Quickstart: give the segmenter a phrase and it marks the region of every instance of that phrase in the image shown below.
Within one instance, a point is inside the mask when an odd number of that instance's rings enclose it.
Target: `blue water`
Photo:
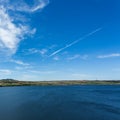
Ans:
[[[0,120],[120,120],[120,86],[54,86],[38,87],[32,86],[34,87],[6,87],[0,88]]]

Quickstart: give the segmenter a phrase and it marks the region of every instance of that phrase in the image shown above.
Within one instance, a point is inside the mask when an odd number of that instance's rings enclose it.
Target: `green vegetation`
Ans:
[[[92,80],[94,81],[90,80],[92,81],[84,80],[79,80],[65,81],[21,81],[10,79],[3,79],[1,80],[0,81],[0,87],[9,86],[51,86],[66,85],[120,85],[120,80],[111,80],[113,81],[109,80],[101,80],[103,81],[97,80]]]

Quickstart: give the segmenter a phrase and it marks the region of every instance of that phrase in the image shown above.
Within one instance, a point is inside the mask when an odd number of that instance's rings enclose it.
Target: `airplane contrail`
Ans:
[[[91,32],[87,34],[82,37],[81,37],[78,39],[69,44],[68,44],[64,47],[59,49],[52,53],[49,57],[51,57],[66,49],[72,46],[80,41],[85,39],[90,36],[101,30],[103,28],[99,27],[101,28],[98,28]]]

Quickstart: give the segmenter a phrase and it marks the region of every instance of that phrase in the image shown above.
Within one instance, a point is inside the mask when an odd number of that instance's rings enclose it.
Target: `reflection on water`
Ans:
[[[32,86],[34,87],[8,87],[0,88],[0,120],[108,120],[120,120],[120,86],[52,86],[40,87],[36,87]]]

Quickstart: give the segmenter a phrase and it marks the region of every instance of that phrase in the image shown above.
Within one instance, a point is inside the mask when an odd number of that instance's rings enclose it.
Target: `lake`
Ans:
[[[116,85],[106,86],[108,85],[97,85],[99,86],[91,85],[87,85],[83,86],[82,85],[78,86],[47,86],[39,87],[41,86],[20,87],[1,87],[0,90],[0,120],[120,120],[120,86]]]

